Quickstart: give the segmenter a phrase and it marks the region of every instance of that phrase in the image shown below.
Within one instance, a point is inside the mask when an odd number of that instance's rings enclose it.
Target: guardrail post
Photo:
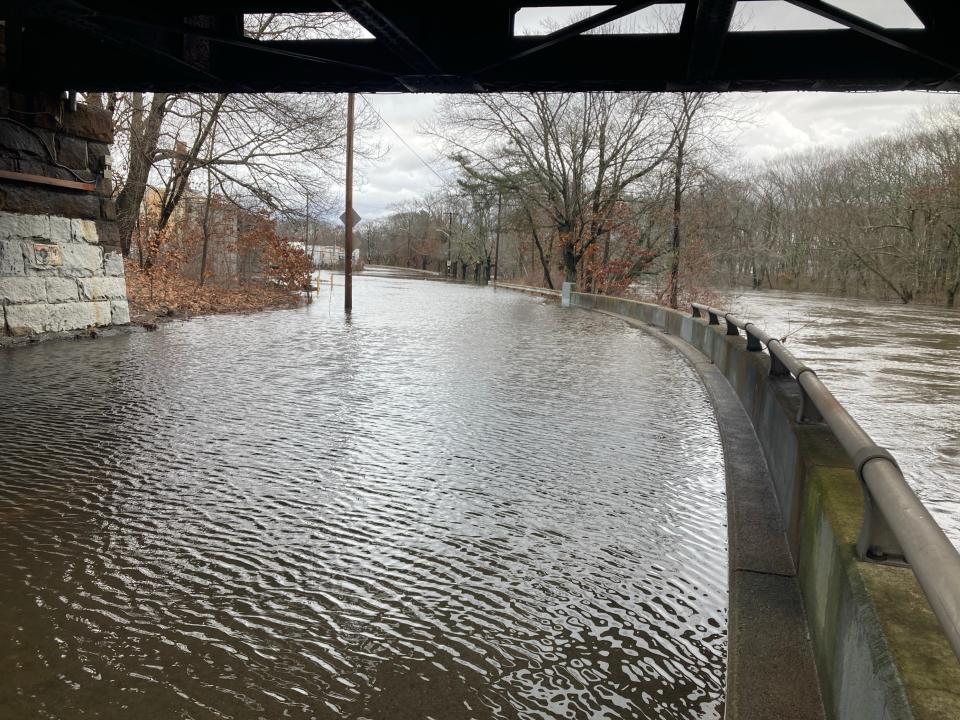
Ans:
[[[769,375],[776,377],[790,377],[790,372],[786,365],[778,358],[771,348],[771,342],[767,347],[771,362],[770,367]]]
[[[810,373],[815,376],[817,375],[813,370],[804,366],[798,372],[796,376],[797,382],[801,392],[801,402],[797,418],[797,422],[802,424],[813,423],[822,423],[824,419],[820,411],[808,393],[801,379],[803,373]]]
[[[724,317],[726,324],[726,335],[731,336],[739,336],[739,330],[737,326],[729,319],[729,313]]]
[[[691,304],[692,312],[692,317],[697,318],[701,318],[702,316],[700,311],[698,307],[694,304],[692,306]]]
[[[709,319],[708,325],[719,325],[719,321],[717,313],[712,310],[711,308],[707,310]]]
[[[759,338],[750,331],[751,323],[747,323],[744,329],[747,337],[747,344],[746,349],[751,352],[755,352],[762,351],[763,348]]]
[[[865,447],[852,458],[860,481],[864,496],[864,514],[863,523],[857,545],[858,556],[863,560],[894,565],[907,565],[903,549],[882,512],[872,497],[866,475],[878,469],[879,462],[875,462],[868,470],[866,465],[872,461],[886,461],[896,468],[899,476],[899,467],[891,454],[883,448],[874,445]]]

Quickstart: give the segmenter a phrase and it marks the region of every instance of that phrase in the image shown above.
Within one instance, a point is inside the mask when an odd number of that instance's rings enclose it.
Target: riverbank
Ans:
[[[128,300],[130,308],[131,322],[148,327],[166,319],[183,318],[199,315],[260,312],[265,310],[289,308],[304,304],[303,296],[263,282],[252,282],[246,285],[229,287],[216,284],[198,285],[196,279],[165,268],[155,268],[148,272],[141,269],[136,261],[126,260],[125,267]]]

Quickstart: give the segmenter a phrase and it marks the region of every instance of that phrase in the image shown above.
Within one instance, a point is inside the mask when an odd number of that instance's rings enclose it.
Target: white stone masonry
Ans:
[[[73,330],[130,323],[122,258],[116,253],[104,254],[100,246],[96,224],[92,221],[45,215],[30,215],[0,212],[0,332],[16,336]]]

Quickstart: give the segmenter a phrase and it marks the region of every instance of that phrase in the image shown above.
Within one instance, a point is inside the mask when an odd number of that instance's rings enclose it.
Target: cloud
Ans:
[[[762,160],[789,153],[800,152],[816,147],[843,148],[858,140],[884,135],[897,131],[926,109],[953,101],[957,95],[941,93],[902,92],[880,93],[806,93],[793,92],[764,95],[738,94],[733,96],[732,101],[736,109],[753,114],[755,121],[741,133],[735,143],[741,157],[747,161]]]
[[[432,140],[420,133],[421,125],[434,117],[441,97],[436,95],[378,94],[364,94],[357,104],[369,103],[383,119],[378,136],[381,145],[388,149],[384,157],[368,162],[358,162],[358,174],[361,180],[354,193],[355,208],[365,218],[375,218],[389,213],[392,205],[421,196],[439,187],[442,183],[433,170],[446,178],[449,174],[444,162],[438,157]],[[343,196],[343,187],[336,190],[339,196]]]
[[[750,115],[750,121],[734,142],[733,160],[751,162],[818,147],[843,147],[857,140],[895,131],[923,108],[946,102],[952,95],[907,92],[881,93],[794,93],[732,94],[730,98],[734,111]],[[432,140],[420,133],[422,126],[436,117],[442,96],[427,94],[364,94],[359,101],[361,109],[367,101],[384,119],[378,139],[390,151],[374,162],[358,162],[359,183],[354,195],[356,207],[363,217],[371,218],[387,214],[391,205],[431,192],[442,184],[435,172],[447,178],[453,174]],[[829,21],[781,1],[763,0],[749,4],[748,12],[734,25],[746,30],[770,26],[789,28],[833,26]],[[902,0],[830,0],[832,4],[888,27],[917,27],[919,22]],[[609,6],[529,7],[517,15],[518,32],[543,32],[544,25],[560,26]],[[334,191],[342,199],[342,186]]]
[[[735,112],[750,116],[750,120],[733,142],[735,159],[748,162],[761,161],[787,153],[800,152],[816,147],[844,147],[858,140],[896,131],[926,108],[952,101],[957,95],[912,92],[872,93],[791,93],[732,93],[730,100]],[[364,94],[364,98],[380,113],[386,123],[380,128],[379,139],[390,150],[377,161],[358,163],[359,184],[354,193],[356,209],[366,220],[388,214],[392,205],[418,197],[437,189],[442,183],[424,162],[446,178],[452,176],[448,163],[438,154],[433,140],[419,133],[421,126],[435,117],[441,99],[440,95]],[[398,139],[398,134],[419,155],[420,159]],[[343,198],[343,187],[335,189],[336,197]]]

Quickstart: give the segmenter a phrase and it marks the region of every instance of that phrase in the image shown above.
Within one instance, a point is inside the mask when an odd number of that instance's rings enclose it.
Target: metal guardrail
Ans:
[[[491,281],[490,285],[495,288],[499,287],[509,289],[516,290],[532,294],[553,297],[560,297],[561,291],[547,288],[522,285],[500,281]]]
[[[960,660],[960,554],[907,483],[895,459],[887,450],[877,445],[850,415],[812,370],[794,357],[779,339],[771,337],[759,327],[732,314],[700,304],[692,303],[693,317],[707,319],[708,325],[719,325],[722,317],[728,335],[746,334],[748,351],[761,352],[765,345],[770,357],[770,375],[784,380],[795,379],[801,392],[801,404],[797,419],[799,423],[826,423],[851,459],[864,491],[864,521],[857,545],[860,558],[865,561],[905,565],[912,569],[956,655]]]

